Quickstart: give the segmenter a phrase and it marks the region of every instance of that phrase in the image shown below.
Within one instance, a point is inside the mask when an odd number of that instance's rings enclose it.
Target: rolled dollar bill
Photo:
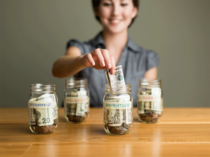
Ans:
[[[122,91],[126,90],[126,88],[123,72],[121,64],[120,66],[117,66],[115,70],[115,74],[111,75],[109,71],[106,71],[105,73],[107,80],[107,81],[111,88],[111,90]]]

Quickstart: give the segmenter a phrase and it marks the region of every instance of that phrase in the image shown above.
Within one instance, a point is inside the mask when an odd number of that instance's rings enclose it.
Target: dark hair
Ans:
[[[98,8],[100,4],[100,0],[92,0],[92,5],[94,10]],[[137,7],[135,8],[139,9],[139,0],[132,0],[133,2],[134,7]],[[132,20],[128,28],[132,25],[134,21],[137,16],[137,14]],[[100,18],[97,16],[94,17],[98,20],[96,21],[99,21],[101,24]]]

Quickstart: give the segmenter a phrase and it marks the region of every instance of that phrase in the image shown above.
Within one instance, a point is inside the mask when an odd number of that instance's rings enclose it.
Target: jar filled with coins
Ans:
[[[56,93],[56,85],[54,84],[48,84],[34,83],[36,84],[31,84],[31,89],[29,98],[28,102],[29,120],[29,127],[32,133],[39,134],[47,134],[55,132],[56,129],[58,125],[58,99]]]
[[[131,131],[133,120],[133,99],[131,95],[131,86],[128,84],[126,84],[126,86],[124,90],[117,88],[110,88],[110,86],[111,85],[107,84],[105,86],[105,95],[103,101],[103,108],[104,118],[103,122],[104,124],[104,128],[107,134],[114,135],[121,135],[129,133]]]
[[[137,108],[138,120],[139,118],[140,122],[147,123],[157,123],[160,119],[162,115],[163,111],[163,92],[161,88],[161,80],[154,80],[150,81],[146,79],[140,79],[139,85],[139,89],[137,97]]]
[[[80,123],[84,122],[88,119],[90,111],[89,107],[90,105],[89,93],[87,80],[86,79],[78,78],[68,78],[70,79],[66,79],[65,85],[64,96],[64,110],[65,120],[66,118],[67,122],[74,123]]]

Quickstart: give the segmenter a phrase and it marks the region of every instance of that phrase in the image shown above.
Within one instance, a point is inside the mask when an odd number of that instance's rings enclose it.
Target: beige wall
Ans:
[[[61,102],[63,95],[64,83],[64,79],[58,79],[53,77],[51,73],[52,64],[56,59],[64,54],[66,43],[69,39],[74,38],[85,41],[93,37],[101,30],[101,26],[95,21],[92,10],[90,0],[1,0],[1,35],[1,77],[0,81],[1,97],[1,107],[27,107],[27,101],[29,94],[31,83],[40,82],[44,83],[51,82],[56,83],[57,87],[57,93]],[[142,0],[140,10],[137,18],[134,24],[129,30],[130,37],[139,45],[145,48],[155,50],[159,54],[160,60],[158,77],[162,80],[165,103],[165,107],[201,107],[210,106],[209,96],[210,98],[210,79],[210,18],[210,0]]]

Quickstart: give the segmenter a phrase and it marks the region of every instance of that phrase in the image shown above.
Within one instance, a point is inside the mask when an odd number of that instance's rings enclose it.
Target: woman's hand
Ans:
[[[115,62],[114,57],[110,55],[109,51],[105,49],[99,49],[99,48],[87,54],[82,57],[82,62],[85,67],[92,67],[98,70],[102,70],[105,69],[109,70],[110,68],[110,73],[113,74],[115,73]]]

